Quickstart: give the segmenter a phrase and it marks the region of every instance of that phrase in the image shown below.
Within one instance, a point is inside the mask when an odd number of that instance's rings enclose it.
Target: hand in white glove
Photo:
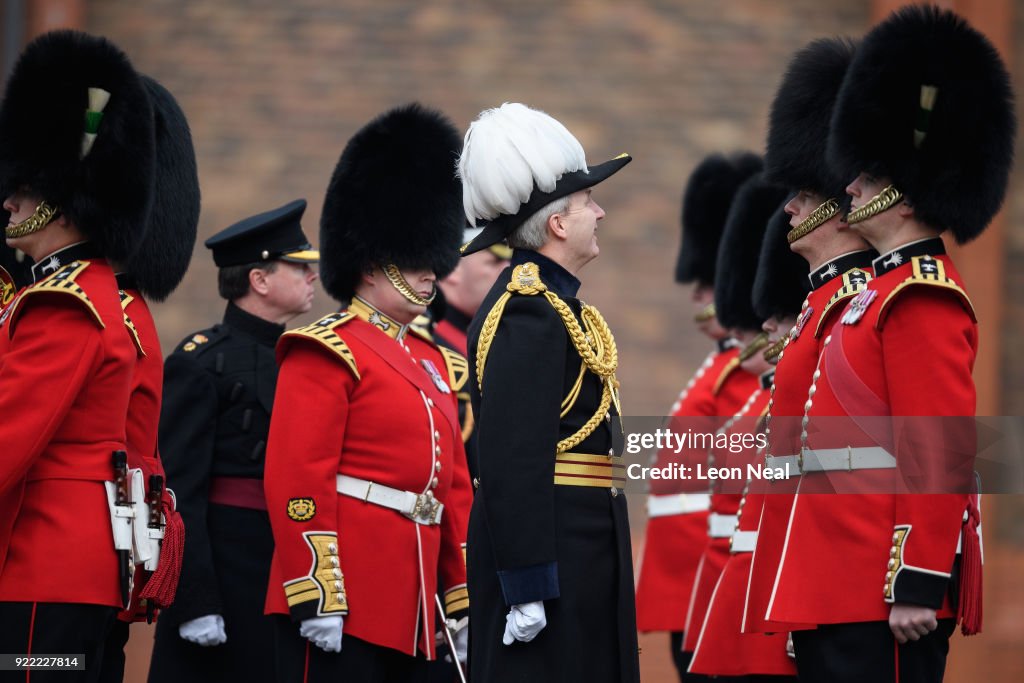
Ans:
[[[221,645],[226,642],[226,636],[223,617],[217,614],[203,616],[183,623],[179,625],[179,635],[183,639],[205,647]]]
[[[342,615],[332,615],[309,618],[304,620],[300,623],[300,635],[310,641],[324,651],[337,653],[341,651],[344,619]]]
[[[469,631],[468,626],[464,626],[454,634],[453,640],[455,647],[455,653],[458,660],[464,667],[468,659],[468,645]]]
[[[468,639],[469,635],[468,624],[468,617],[464,617],[457,622],[454,620],[448,620],[448,627],[451,632],[455,650],[455,654],[461,664],[465,665],[468,658]],[[445,661],[452,663],[452,658],[450,653],[445,656]],[[439,634],[441,637],[443,643],[443,635]]]
[[[531,642],[546,625],[546,617],[543,602],[539,601],[517,605],[513,605],[506,619],[506,625],[502,641],[506,645],[511,645],[514,641]]]

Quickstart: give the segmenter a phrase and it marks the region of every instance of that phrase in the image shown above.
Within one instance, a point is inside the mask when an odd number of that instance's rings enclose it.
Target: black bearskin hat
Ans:
[[[432,269],[439,279],[451,272],[457,264],[465,220],[461,186],[454,169],[462,144],[462,138],[445,115],[415,103],[390,110],[368,123],[351,138],[342,153],[328,187],[320,225],[321,277],[326,292],[343,303],[353,296],[359,276],[368,266],[393,264],[404,269]]]
[[[718,321],[725,329],[760,330],[763,320],[753,309],[752,295],[762,243],[770,217],[787,198],[786,188],[766,181],[762,173],[758,173],[745,182],[738,190],[728,214],[717,257],[717,276],[714,284],[715,304]]]
[[[930,6],[912,6],[898,10],[866,35],[844,79],[832,120],[828,150],[829,160],[843,177],[852,180],[861,172],[888,179],[913,203],[916,219],[935,228],[952,231],[957,243],[965,243],[982,232],[999,209],[1005,195],[1013,153],[1016,125],[1011,84],[1005,65],[993,45],[955,13]]]
[[[825,198],[841,199],[846,196],[845,188],[853,178],[835,175],[834,170],[827,162],[826,155],[831,115],[844,76],[855,54],[855,46],[850,40],[839,38],[828,38],[814,41],[796,53],[789,64],[771,107],[765,157],[766,177],[793,190],[809,190]]]
[[[753,287],[753,308],[758,318],[763,321],[776,316],[784,317],[798,315],[805,299],[811,288],[808,277],[809,266],[806,260],[792,251],[787,240],[787,235],[791,228],[789,216],[781,205],[771,217],[763,240]]]
[[[9,79],[0,112],[0,192],[5,196],[24,186],[66,215],[98,248],[103,255],[117,262],[127,259],[142,236],[152,199],[155,157],[152,107],[145,88],[123,52],[106,39],[74,31],[63,30],[46,33],[29,44],[21,55]]]
[[[675,282],[683,284],[695,281],[701,284],[713,285],[715,281],[716,256],[727,216],[736,191],[747,179],[762,169],[761,156],[747,152],[728,156],[716,153],[705,158],[695,169],[689,179],[683,195],[681,219],[682,229],[682,239],[675,270]]]
[[[200,208],[200,192],[196,161],[189,124],[184,113],[172,94],[153,78],[143,75],[142,80],[150,96],[154,112],[157,160],[154,195],[144,238],[125,266],[138,288],[149,300],[160,301],[166,299],[182,280],[188,268],[196,239]]]

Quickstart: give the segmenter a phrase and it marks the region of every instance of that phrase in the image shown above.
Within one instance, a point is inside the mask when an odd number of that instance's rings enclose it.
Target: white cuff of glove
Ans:
[[[514,641],[531,642],[546,625],[546,617],[543,601],[518,605],[513,605],[506,618],[506,625],[502,641],[506,645],[511,645]]]
[[[221,645],[227,641],[223,617],[217,613],[200,617],[183,623],[179,625],[179,634],[181,638],[204,647]]]
[[[344,617],[340,615],[332,615],[315,617],[303,620],[300,624],[300,635],[305,638],[324,651],[336,653],[340,652],[342,648],[342,641]]]

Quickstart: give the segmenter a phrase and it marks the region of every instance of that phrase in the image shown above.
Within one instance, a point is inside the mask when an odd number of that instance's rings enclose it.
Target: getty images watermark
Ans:
[[[691,429],[681,432],[675,429],[660,428],[647,432],[629,432],[625,434],[625,454],[636,455],[649,451],[654,451],[664,456],[661,461],[649,465],[633,462],[626,466],[626,476],[633,481],[664,480],[688,481],[693,480],[724,481],[742,481],[758,479],[775,480],[788,479],[796,474],[788,461],[778,466],[748,458],[746,463],[715,465],[715,460],[702,462],[698,460],[687,463],[675,461],[673,456],[683,456],[690,453],[714,453],[738,458],[744,454],[756,453],[767,448],[768,440],[764,432],[698,432]]]

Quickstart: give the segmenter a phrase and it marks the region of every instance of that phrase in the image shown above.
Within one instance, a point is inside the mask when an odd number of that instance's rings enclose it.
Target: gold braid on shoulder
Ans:
[[[525,263],[515,267],[506,292],[499,298],[486,317],[482,326],[476,356],[477,385],[482,391],[482,381],[487,357],[505,306],[513,294],[533,296],[542,294],[560,316],[574,347],[581,357],[584,366],[603,380],[603,389],[600,403],[596,412],[575,434],[558,442],[555,453],[563,453],[573,448],[584,440],[597,428],[613,401],[620,413],[618,394],[619,383],[615,377],[618,361],[617,348],[610,329],[598,310],[590,305],[584,305],[581,314],[583,326],[578,322],[570,307],[541,281],[535,263]]]

